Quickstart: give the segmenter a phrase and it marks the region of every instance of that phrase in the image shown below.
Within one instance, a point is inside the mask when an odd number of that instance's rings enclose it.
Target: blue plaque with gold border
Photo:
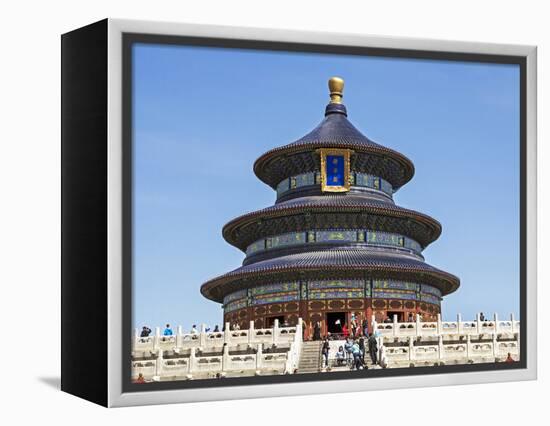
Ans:
[[[321,173],[321,188],[323,192],[345,192],[350,190],[350,150],[346,149],[320,149],[318,152],[320,153]]]

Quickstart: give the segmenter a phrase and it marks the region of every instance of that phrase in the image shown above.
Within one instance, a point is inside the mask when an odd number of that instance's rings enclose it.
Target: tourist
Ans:
[[[352,314],[351,327],[351,334],[353,338],[356,338],[358,333],[357,332],[357,322],[354,314]]]
[[[317,321],[314,326],[313,340],[316,341],[322,340],[321,339],[321,329],[320,322]]]
[[[377,365],[377,361],[378,343],[376,337],[372,333],[368,340],[368,347],[370,356],[373,364]]]
[[[193,324],[193,325],[190,332],[193,336],[194,335],[198,334],[198,331],[195,324]]]
[[[337,365],[341,367],[344,363],[345,359],[345,354],[343,346],[340,346],[337,353],[336,354]]]
[[[361,360],[361,351],[359,345],[357,341],[354,341],[351,350],[353,356],[353,360],[352,369],[361,370],[363,367]]]
[[[234,330],[238,331],[239,329],[240,331],[240,325],[237,323],[235,323],[234,326]]]
[[[322,348],[322,354],[325,367],[328,367],[329,365],[329,361],[328,363],[329,357],[330,345],[328,339],[329,338],[325,338]]]
[[[408,318],[408,322],[414,322],[414,317],[412,311],[410,314],[409,312]]]
[[[346,360],[348,365],[351,365],[352,351],[353,341],[350,339],[346,339],[346,344],[345,342],[344,347],[346,354]]]
[[[362,323],[362,325],[363,335],[367,337],[368,335],[368,323],[367,319],[364,319]]]
[[[334,329],[336,332],[337,333],[341,334],[342,332],[342,324],[340,319],[337,319],[334,323]]]
[[[145,383],[145,379],[142,373],[139,373],[137,378],[135,379],[134,383],[138,383],[139,384]]]
[[[172,336],[173,334],[173,332],[171,328],[170,329],[170,324],[166,324],[166,328],[164,330],[163,335],[166,336]]]
[[[361,351],[361,361],[364,366],[365,363],[364,359],[365,355],[365,341],[363,337],[362,336],[359,340],[359,348]]]
[[[386,316],[385,321],[384,319],[384,323],[392,323],[392,321],[389,316]]]
[[[283,327],[288,327],[290,326],[286,318],[283,322],[283,326],[282,324]]]
[[[151,335],[152,330],[146,326],[143,326],[142,329],[140,336],[140,337],[144,338],[145,337],[149,337],[150,333]]]
[[[514,363],[515,361],[512,357],[511,353],[508,353],[507,357],[505,361],[505,363]]]
[[[480,312],[479,316],[479,320],[481,321],[485,321],[485,317],[483,313],[484,312]]]
[[[342,327],[342,332],[344,339],[347,339],[349,335],[349,331],[345,323],[344,323]]]
[[[215,333],[219,332],[219,326],[217,325],[215,325],[213,332]]]

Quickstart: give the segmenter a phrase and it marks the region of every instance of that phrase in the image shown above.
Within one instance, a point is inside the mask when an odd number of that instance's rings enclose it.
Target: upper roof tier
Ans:
[[[347,118],[347,109],[341,101],[343,94],[343,80],[334,76],[329,81],[329,85],[331,100],[325,110],[325,117],[321,123],[309,133],[296,141],[284,146],[275,148],[265,153],[257,159],[254,165],[254,171],[258,178],[275,189],[278,183],[286,178],[311,171],[319,170],[319,164],[318,155],[313,155],[318,148],[343,148],[352,150],[351,163],[352,170],[371,174],[383,178],[392,184],[394,191],[409,181],[414,174],[414,165],[408,158],[398,152],[372,141],[355,128]]]

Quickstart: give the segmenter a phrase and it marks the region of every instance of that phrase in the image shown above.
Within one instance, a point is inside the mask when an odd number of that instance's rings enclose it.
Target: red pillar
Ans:
[[[372,333],[373,332],[373,328],[372,319],[373,312],[370,299],[368,299],[366,311],[365,310],[366,318],[368,323],[368,327],[369,333]]]

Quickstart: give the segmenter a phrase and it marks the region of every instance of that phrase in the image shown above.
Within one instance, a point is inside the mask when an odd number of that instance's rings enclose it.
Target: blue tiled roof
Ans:
[[[404,273],[411,273],[411,276],[418,276],[419,273],[431,276],[432,280],[443,293],[447,294],[455,290],[458,286],[460,281],[456,276],[440,270],[422,261],[410,256],[395,254],[391,255],[378,253],[367,248],[340,248],[336,249],[305,252],[272,258],[240,267],[232,271],[206,282],[201,288],[201,292],[208,297],[212,297],[210,289],[242,278],[259,276],[261,274],[286,273],[294,271],[305,273],[309,271],[321,270],[337,272],[341,270],[349,272],[355,270],[365,273],[379,270],[387,272]]]
[[[329,145],[339,144],[382,148],[386,148],[381,145],[371,140],[361,133],[347,118],[345,106],[341,104],[329,104],[326,108],[326,113],[325,117],[321,123],[309,133],[296,141],[285,146],[290,147],[302,145],[318,144],[321,148]]]

